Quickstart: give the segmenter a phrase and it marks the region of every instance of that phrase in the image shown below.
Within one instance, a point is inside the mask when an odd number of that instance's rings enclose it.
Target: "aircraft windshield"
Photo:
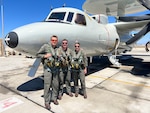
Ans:
[[[67,20],[69,22],[71,22],[74,14],[75,13],[69,12]]]
[[[76,15],[74,12],[66,11],[67,12],[63,11],[65,12],[61,11],[63,12],[54,11],[53,12],[52,11],[48,17],[47,17],[45,21],[54,22],[68,23],[68,24],[72,22],[79,25],[83,25],[86,26],[86,20],[84,15],[80,13],[76,13]]]
[[[55,12],[51,14],[49,18],[50,19],[51,19],[64,20],[64,19],[66,12]]]
[[[80,14],[76,14],[76,16],[75,23],[78,24],[82,25],[86,25],[86,21],[84,15]]]

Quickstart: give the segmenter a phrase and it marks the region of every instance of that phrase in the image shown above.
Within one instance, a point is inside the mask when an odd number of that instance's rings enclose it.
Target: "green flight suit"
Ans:
[[[63,47],[59,47],[58,52],[58,53],[61,58],[61,62],[62,60],[61,65],[61,71],[59,75],[59,96],[62,96],[63,92],[63,88],[65,88],[63,86],[65,83],[66,87],[66,91],[69,95],[71,92],[71,85],[70,81],[71,83],[71,78],[70,67],[69,63],[71,59],[71,53],[72,53],[71,49],[67,48],[67,50],[65,51],[61,48]]]
[[[86,55],[81,48],[79,52],[74,51],[72,56],[71,65],[71,70],[74,82],[75,93],[79,93],[79,89],[78,78],[80,81],[81,85],[81,89],[84,95],[85,93],[86,95],[86,90],[85,77],[84,70],[87,66],[87,59]]]
[[[47,57],[45,60],[44,56],[46,53],[50,53],[54,56],[56,55],[57,47],[56,48],[52,48],[51,44],[49,42],[48,44],[44,44],[37,53],[37,57],[41,57],[43,65],[44,73],[44,97],[45,103],[49,104],[52,101],[57,99],[58,93],[58,82],[59,68],[58,68],[51,66],[48,65],[49,61],[52,61],[50,60],[55,58],[50,57],[52,58],[47,59]]]

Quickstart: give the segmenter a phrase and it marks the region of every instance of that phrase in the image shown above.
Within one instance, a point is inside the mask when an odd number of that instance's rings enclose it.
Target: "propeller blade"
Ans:
[[[142,16],[131,16],[119,17],[118,19],[119,21],[128,22],[137,21],[150,20],[150,15],[144,15]]]
[[[128,45],[133,43],[140,39],[140,38],[150,31],[150,23],[148,23],[143,29],[133,36],[134,37],[130,39],[125,43]]]
[[[150,10],[150,0],[137,0],[139,3],[145,7]]]
[[[37,70],[41,62],[41,58],[36,58],[36,59],[33,64],[28,74],[28,76],[33,77],[34,77]]]

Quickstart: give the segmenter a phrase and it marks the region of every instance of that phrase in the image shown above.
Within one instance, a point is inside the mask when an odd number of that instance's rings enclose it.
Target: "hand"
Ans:
[[[50,53],[48,53],[44,55],[44,58],[48,58],[52,56]]]
[[[84,74],[87,74],[87,68],[84,69]]]

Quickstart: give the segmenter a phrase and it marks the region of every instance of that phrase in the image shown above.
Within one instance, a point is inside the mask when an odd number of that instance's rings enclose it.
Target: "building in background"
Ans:
[[[5,56],[4,46],[3,41],[0,37],[0,56]]]

